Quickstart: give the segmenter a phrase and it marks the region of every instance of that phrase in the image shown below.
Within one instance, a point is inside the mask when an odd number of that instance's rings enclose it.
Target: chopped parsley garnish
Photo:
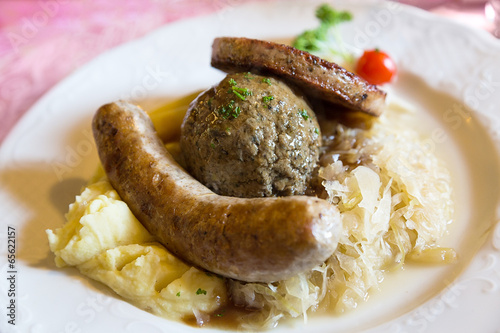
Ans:
[[[314,134],[319,134],[319,129],[317,128],[315,128],[314,132],[316,133]]]
[[[268,96],[263,96],[262,99],[263,103],[267,105],[269,105],[269,102],[274,99],[274,96],[270,95]]]
[[[307,110],[303,109],[298,111],[300,112],[298,113],[304,120],[308,120],[309,118],[309,114],[308,116]]]
[[[222,310],[220,313],[216,314],[216,317],[223,317],[225,313],[225,310]]]
[[[243,101],[246,100],[246,96],[248,96],[252,95],[252,92],[247,89],[249,88],[243,88],[235,86],[232,86],[232,92]]]
[[[238,106],[237,105],[234,109],[234,110],[231,115],[233,118],[237,118],[240,114],[241,112],[241,108]]]
[[[244,77],[247,79],[252,79],[255,77],[251,76],[251,74],[252,73],[248,72],[246,73],[245,73]]]
[[[269,78],[263,78],[262,81],[264,83],[266,83],[271,86],[272,84]]]
[[[181,291],[177,292],[176,296],[179,297],[180,297],[181,293],[179,292]]]
[[[203,295],[201,294],[206,295],[207,293],[207,291],[200,288],[198,288],[197,292],[196,290],[196,295]]]
[[[223,119],[236,118],[240,115],[241,111],[241,109],[239,106],[235,106],[235,102],[236,101],[232,100],[226,105],[221,106],[217,109],[218,113],[222,116]]]
[[[228,82],[231,87],[231,89],[227,92],[229,93],[233,93],[242,100],[246,100],[246,96],[250,96],[253,93],[246,88],[242,88],[237,86],[237,82],[232,78]]]
[[[328,4],[323,4],[317,8],[315,15],[319,19],[320,23],[317,28],[305,31],[297,37],[293,43],[293,46],[298,49],[309,52],[324,50],[326,50],[335,54],[339,55],[346,60],[351,60],[352,55],[345,50],[343,42],[338,29],[338,25],[343,22],[350,21],[352,18],[352,14],[347,11],[338,11],[336,10]],[[328,43],[331,31],[333,34],[333,39],[335,43]]]
[[[212,147],[210,148],[215,148],[216,146],[212,141],[210,145]]]

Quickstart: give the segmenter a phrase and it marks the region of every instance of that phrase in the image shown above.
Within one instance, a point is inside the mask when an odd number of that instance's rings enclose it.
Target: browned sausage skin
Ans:
[[[311,54],[286,45],[267,41],[238,37],[222,37],[214,39],[212,47],[211,65],[228,73],[248,71],[275,75],[300,87],[306,94],[335,104],[339,104],[349,109],[360,111],[376,116],[381,115],[384,109],[386,94],[376,86],[368,84],[365,80],[339,66]]]
[[[102,106],[96,113],[93,120],[93,131],[100,159],[110,182],[138,219],[168,250],[188,262],[212,272],[228,277],[251,282],[270,282],[284,279],[312,268],[327,259],[336,249],[341,226],[340,216],[337,208],[324,200],[312,197],[299,196],[272,198],[254,198],[248,199],[220,196],[211,191],[184,171],[170,155],[157,135],[150,119],[144,111],[135,105],[121,101]]]

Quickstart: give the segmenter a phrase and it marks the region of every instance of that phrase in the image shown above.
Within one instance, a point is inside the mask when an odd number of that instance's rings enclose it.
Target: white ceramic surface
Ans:
[[[138,40],[119,47],[98,57],[61,82],[32,107],[7,138],[0,151],[0,308],[4,309],[0,318],[0,332],[197,332],[201,330],[156,317],[121,300],[105,287],[82,276],[74,269],[56,269],[44,230],[61,226],[68,205],[94,171],[97,157],[90,130],[90,121],[94,111],[102,104],[120,98],[134,99],[148,109],[210,86],[222,78],[222,73],[210,67],[211,43],[214,37],[225,35],[243,36],[287,42],[303,30],[317,26],[314,11],[319,2],[291,1],[247,4],[239,7],[236,1],[225,9],[212,15],[184,21],[166,26]],[[312,318],[305,324],[301,320],[278,326],[277,332],[450,332],[500,332],[500,209],[500,65],[500,43],[487,34],[394,2],[360,1],[332,1],[333,6],[353,11],[355,20],[343,26],[342,33],[346,42],[359,50],[376,46],[389,52],[399,64],[400,76],[389,92],[410,102],[418,112],[410,126],[416,126],[427,139],[430,147],[443,157],[452,172],[457,206],[456,220],[444,245],[456,247],[461,259],[457,265],[441,267],[409,267],[403,271],[390,274],[378,292],[356,310],[346,315]],[[16,326],[7,324],[8,288],[7,237],[8,225],[16,229]]]

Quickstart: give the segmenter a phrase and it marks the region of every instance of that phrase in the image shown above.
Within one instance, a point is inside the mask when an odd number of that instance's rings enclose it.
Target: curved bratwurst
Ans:
[[[341,229],[341,221],[338,209],[324,200],[312,197],[300,196],[261,198],[241,198],[218,196],[183,170],[173,159],[156,133],[149,117],[141,108],[125,102],[117,102],[105,105],[96,112],[93,121],[93,131],[100,159],[110,182],[138,219],[168,250],[190,263],[221,275],[245,281],[271,282],[287,278],[303,271],[309,270],[326,260],[336,249]]]

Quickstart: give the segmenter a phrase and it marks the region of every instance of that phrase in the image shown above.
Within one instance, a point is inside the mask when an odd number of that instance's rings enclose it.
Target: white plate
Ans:
[[[285,1],[232,6],[212,15],[183,21],[163,27],[141,39],[121,46],[100,56],[64,80],[41,99],[18,124],[0,149],[0,252],[0,280],[0,332],[136,332],[200,332],[195,328],[158,318],[119,299],[101,285],[83,277],[74,269],[56,269],[43,230],[62,226],[68,205],[94,171],[97,157],[90,130],[90,121],[94,111],[102,104],[120,98],[132,97],[148,108],[210,86],[223,77],[222,73],[210,67],[210,46],[214,37],[224,35],[244,36],[281,41],[288,40],[305,29],[315,27],[314,11],[318,3]],[[498,225],[500,189],[499,176],[500,43],[486,34],[393,2],[333,2],[334,7],[347,9],[353,12],[355,20],[343,26],[342,32],[346,42],[360,49],[377,46],[387,51],[396,59],[401,72],[393,91],[416,105],[419,110],[415,124],[428,138],[429,147],[444,157],[450,168],[454,181],[457,206],[456,220],[444,245],[454,246],[460,254],[460,264],[443,267],[418,267],[391,274],[369,301],[351,313],[340,317],[310,318],[306,326],[299,320],[292,325],[279,325],[277,332],[342,332],[366,330],[373,332],[500,332],[500,229]],[[16,290],[16,326],[8,325],[8,297],[7,226],[14,227],[17,235]]]

